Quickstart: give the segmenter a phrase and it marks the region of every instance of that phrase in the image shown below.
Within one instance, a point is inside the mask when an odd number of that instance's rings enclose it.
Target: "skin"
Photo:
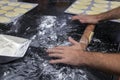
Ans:
[[[79,42],[78,42],[74,40],[72,38],[68,38],[69,42],[71,42],[72,46],[60,46],[53,48],[47,50],[48,54],[51,57],[55,57],[59,59],[51,60],[50,61],[51,64],[56,64],[60,63],[67,64],[75,66],[80,66],[84,65],[88,66],[92,68],[94,68],[107,72],[115,74],[120,75],[120,54],[112,53],[114,54],[107,54],[107,53],[105,54],[97,52],[89,52],[85,51],[83,46],[86,44]],[[107,20],[111,19],[120,18],[120,7],[117,8],[107,12],[96,15],[77,15],[72,17],[73,20],[78,20],[83,23],[87,23],[94,24],[98,23],[100,21]]]

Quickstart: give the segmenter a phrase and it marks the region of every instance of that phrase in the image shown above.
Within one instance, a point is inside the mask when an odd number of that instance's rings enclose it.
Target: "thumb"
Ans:
[[[76,41],[72,38],[70,37],[68,38],[69,42],[70,42],[75,45],[80,43]]]

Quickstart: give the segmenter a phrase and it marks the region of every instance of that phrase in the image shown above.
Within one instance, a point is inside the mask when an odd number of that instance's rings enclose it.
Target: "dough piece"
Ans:
[[[85,5],[73,5],[72,8],[79,9],[87,9],[89,7]]]
[[[5,16],[10,17],[15,17],[19,15],[19,13],[11,12],[7,12],[5,15]]]
[[[1,7],[1,9],[6,10],[10,10],[14,9],[14,7],[8,6],[3,6],[5,7]]]
[[[10,22],[10,19],[9,18],[0,16],[0,23],[6,23]]]
[[[98,14],[102,12],[94,11],[87,11],[86,14],[93,15],[94,14]]]
[[[17,6],[21,4],[19,3],[8,3],[8,5],[13,6]]]
[[[108,4],[109,2],[110,1],[102,0],[95,0],[93,1],[97,3],[101,3],[106,4],[104,3]]]
[[[95,4],[92,6],[96,7],[107,8],[109,6],[106,4]]]
[[[113,5],[120,6],[120,2],[115,1],[117,2],[114,1],[114,3],[112,0],[111,4]]]
[[[2,10],[0,10],[0,14],[3,14],[7,12],[8,11]]]
[[[101,7],[97,8],[99,7],[92,7],[91,10],[96,11],[102,12],[109,11],[105,8]]]
[[[0,4],[5,4],[9,3],[9,1],[0,1]]]
[[[21,5],[20,6],[20,7],[25,8],[30,8],[34,7],[30,4],[23,4]]]
[[[80,5],[90,5],[91,2],[82,2],[76,1],[75,4]]]
[[[83,13],[83,10],[73,9],[74,8],[69,8],[67,11],[68,13],[77,14]]]
[[[79,2],[88,3],[92,1],[93,0],[78,0]]]
[[[118,5],[111,5],[111,9],[119,7]]]
[[[25,13],[29,10],[20,8],[16,8],[13,10],[17,13]]]

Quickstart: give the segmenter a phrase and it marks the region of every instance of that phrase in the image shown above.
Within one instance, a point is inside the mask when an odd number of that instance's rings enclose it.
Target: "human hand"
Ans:
[[[51,60],[50,63],[54,64],[58,63],[62,63],[76,66],[82,65],[86,64],[87,60],[87,56],[88,57],[86,52],[84,50],[84,46],[83,48],[84,44],[80,44],[80,43],[76,41],[71,38],[69,38],[69,41],[74,45],[70,46],[61,46],[50,49],[47,50],[49,57],[54,57],[59,59]]]
[[[82,14],[78,15],[74,16],[73,15],[72,20],[78,20],[82,23],[86,23],[95,24],[99,22],[99,19],[97,15],[85,15]]]

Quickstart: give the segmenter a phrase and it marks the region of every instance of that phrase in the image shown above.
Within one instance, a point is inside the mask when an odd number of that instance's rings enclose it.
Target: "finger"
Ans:
[[[52,49],[48,49],[47,52],[50,53],[62,53],[62,50],[53,48]]]
[[[50,57],[62,58],[62,54],[56,53],[52,54],[47,55]]]
[[[73,38],[69,37],[68,40],[69,38],[69,42],[70,42],[75,45],[75,44],[79,44],[79,42],[75,41]]]
[[[52,60],[48,62],[52,64],[64,63],[65,63],[64,59],[55,59],[57,60]]]
[[[68,47],[69,46],[59,46],[55,48],[57,49],[64,50],[64,49]]]

